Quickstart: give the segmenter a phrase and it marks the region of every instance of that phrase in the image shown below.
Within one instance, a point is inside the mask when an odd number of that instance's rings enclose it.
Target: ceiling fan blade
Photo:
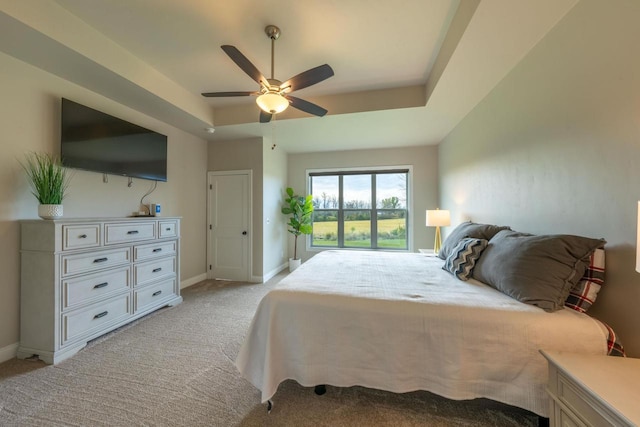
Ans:
[[[259,118],[260,123],[267,123],[271,121],[273,115],[262,110],[260,110],[260,120]]]
[[[236,47],[229,45],[220,46],[226,54],[248,75],[255,81],[260,84],[267,81],[266,80],[261,73]]]
[[[234,92],[214,92],[202,93],[201,95],[205,97],[234,97],[245,96],[256,95],[259,93],[257,92],[240,91],[236,91]]]
[[[289,100],[291,104],[291,106],[300,110],[308,113],[314,115],[322,117],[329,111],[315,104],[305,100],[292,96],[286,95],[285,98]]]
[[[320,82],[334,75],[334,72],[328,64],[324,64],[301,73],[291,78],[279,86],[287,92],[290,92],[302,89]]]

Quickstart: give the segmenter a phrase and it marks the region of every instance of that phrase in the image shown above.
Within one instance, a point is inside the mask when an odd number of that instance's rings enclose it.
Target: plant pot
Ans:
[[[63,205],[53,204],[42,204],[38,206],[38,214],[41,218],[46,219],[55,219],[62,218],[63,214]]]
[[[295,259],[289,258],[289,271],[292,272],[298,268],[301,264],[301,259]]]

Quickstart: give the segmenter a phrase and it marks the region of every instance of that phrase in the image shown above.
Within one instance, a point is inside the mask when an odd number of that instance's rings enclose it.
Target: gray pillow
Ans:
[[[499,232],[492,238],[476,264],[472,274],[475,279],[489,285],[519,301],[537,306],[551,313],[562,308],[571,288],[582,278],[589,258],[595,249],[603,247],[606,242],[602,239],[594,239],[570,235],[533,235],[507,230]]]
[[[510,230],[509,226],[501,226],[485,224],[480,224],[467,221],[457,226],[446,238],[438,254],[439,258],[446,260],[461,240],[465,238],[473,238],[489,240],[497,233],[502,230]]]

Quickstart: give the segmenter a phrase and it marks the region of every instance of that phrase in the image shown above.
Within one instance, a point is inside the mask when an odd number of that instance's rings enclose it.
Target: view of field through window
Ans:
[[[407,171],[389,173],[377,172],[354,174],[319,175],[310,177],[314,208],[312,246],[329,247],[403,249],[407,249]]]

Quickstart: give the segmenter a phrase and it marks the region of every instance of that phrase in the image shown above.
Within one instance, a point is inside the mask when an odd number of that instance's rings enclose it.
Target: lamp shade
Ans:
[[[275,114],[282,112],[289,106],[289,101],[278,93],[267,92],[257,97],[256,102],[260,108],[264,111],[268,113]]]
[[[426,226],[450,226],[450,210],[441,210],[426,210]]]

